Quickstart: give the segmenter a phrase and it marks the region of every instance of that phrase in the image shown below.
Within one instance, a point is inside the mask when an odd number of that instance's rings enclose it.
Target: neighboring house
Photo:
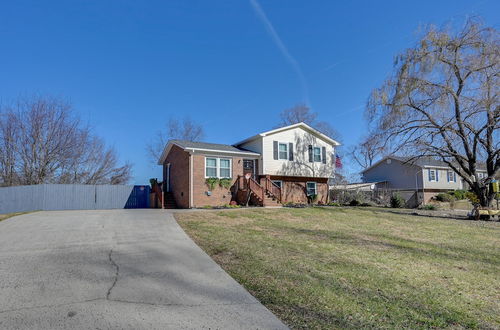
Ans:
[[[300,123],[257,134],[233,145],[175,140],[168,141],[158,163],[163,166],[163,179],[164,203],[165,207],[179,207],[186,208],[224,205],[233,201],[239,204],[246,204],[249,199],[251,204],[263,206],[292,202],[306,203],[312,196],[325,203],[328,197],[328,179],[333,175],[335,168],[335,148],[339,143],[304,123]],[[220,179],[227,178],[231,180],[231,189],[218,186],[211,191],[206,183],[206,179],[215,177]]]
[[[417,204],[428,201],[433,197],[441,192],[462,189],[468,189],[467,185],[459,175],[452,170],[447,164],[439,160],[427,157],[410,160],[410,158],[391,156],[387,156],[362,172],[363,181],[367,183],[376,183],[375,189],[401,190],[402,191],[418,192],[417,200]],[[485,168],[479,168],[478,173],[478,179],[486,178],[487,173]]]

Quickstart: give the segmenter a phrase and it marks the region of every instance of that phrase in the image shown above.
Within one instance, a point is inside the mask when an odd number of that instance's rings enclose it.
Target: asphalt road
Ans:
[[[0,222],[0,329],[277,329],[286,328],[279,320],[208,257],[181,229],[167,210],[107,210],[103,211],[69,211],[37,212],[8,219]]]

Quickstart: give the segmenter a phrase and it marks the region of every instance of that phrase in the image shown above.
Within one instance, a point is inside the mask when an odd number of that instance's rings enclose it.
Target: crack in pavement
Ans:
[[[115,275],[114,280],[112,284],[108,290],[106,295],[106,299],[109,300],[110,295],[118,280],[119,272],[119,265],[114,261],[112,257],[113,249],[111,249],[108,256],[109,260],[111,263],[115,268]]]

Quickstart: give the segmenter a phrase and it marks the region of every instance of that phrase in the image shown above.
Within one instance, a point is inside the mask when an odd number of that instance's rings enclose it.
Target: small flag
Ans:
[[[336,156],[335,167],[338,168],[342,168],[342,163],[341,159],[337,154]]]

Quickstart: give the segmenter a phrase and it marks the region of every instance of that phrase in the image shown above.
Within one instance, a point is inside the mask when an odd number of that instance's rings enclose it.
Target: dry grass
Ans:
[[[12,217],[28,213],[31,213],[29,212],[13,212],[15,213],[0,214],[0,221],[5,220]]]
[[[175,216],[188,234],[229,273],[281,319],[293,328],[315,328],[319,329],[372,327],[383,328],[500,328],[500,223],[463,221],[420,217],[390,213],[383,209],[349,208],[310,208],[306,209],[260,209],[231,211],[179,213]]]

